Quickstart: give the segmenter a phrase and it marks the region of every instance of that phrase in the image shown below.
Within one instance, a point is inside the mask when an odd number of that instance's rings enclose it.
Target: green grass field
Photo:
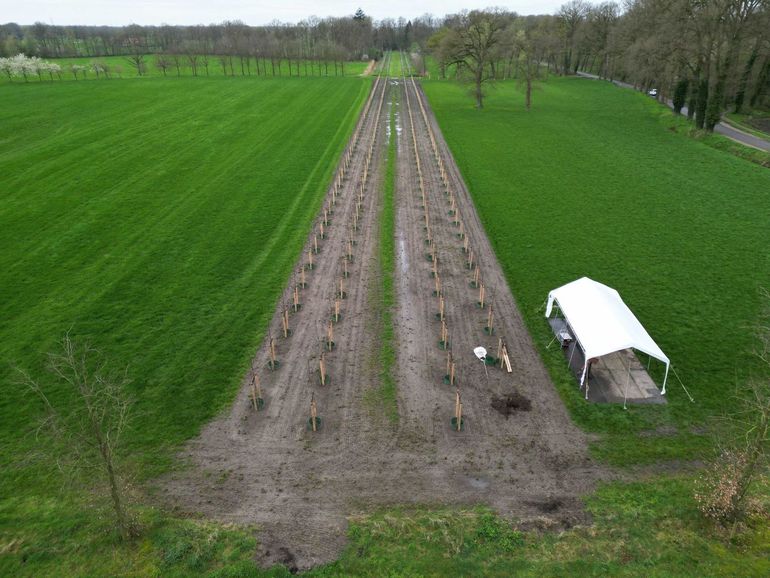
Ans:
[[[285,59],[275,61],[275,68],[268,60],[264,62],[260,60],[258,65],[253,57],[250,61],[250,70],[245,63],[242,71],[239,57],[232,57],[232,70],[229,61],[226,65],[226,74],[218,56],[208,56],[208,76],[218,77],[227,76],[249,76],[284,77],[297,76],[297,60],[291,60],[291,75],[289,71],[289,61]],[[62,67],[61,80],[76,80],[70,69],[71,65],[87,66],[85,78],[90,80],[105,79],[102,73],[98,77],[91,67],[95,62],[107,66],[109,78],[121,78],[125,79],[137,77],[136,67],[131,64],[126,56],[105,56],[101,57],[85,57],[50,59],[44,59],[58,64]],[[334,62],[303,61],[299,61],[299,76],[335,76]],[[169,77],[193,77],[193,70],[186,55],[180,55],[178,71],[172,56],[165,57],[170,62],[165,74]],[[144,77],[164,77],[163,71],[156,64],[158,56],[152,54],[145,56],[145,66]],[[344,63],[344,76],[360,76],[368,65],[368,61],[350,61]],[[198,77],[207,77],[206,70],[199,58],[197,64]],[[29,77],[29,82],[39,82],[38,76],[34,75]],[[43,82],[51,82],[49,75],[44,74],[42,78]],[[343,76],[342,66],[338,64],[337,75]],[[0,84],[8,82],[8,78],[2,77]],[[83,72],[78,72],[78,79],[83,80]],[[23,79],[17,78],[13,82],[24,82]]]
[[[32,554],[51,564],[57,553],[70,547],[84,557],[98,555],[74,541],[88,518],[77,503],[48,496],[56,480],[23,458],[34,442],[30,433],[41,408],[15,382],[14,365],[39,373],[44,355],[66,331],[99,347],[116,366],[128,365],[137,401],[137,418],[126,442],[142,477],[159,473],[169,464],[171,452],[232,399],[299,253],[371,83],[357,79],[236,79],[155,79],[106,82],[7,85],[0,88],[0,199],[0,293],[3,297],[0,348],[0,575],[16,575],[22,566],[3,571],[5,544],[16,543],[11,565]]]
[[[682,135],[668,111],[647,97],[598,82],[571,78],[551,80],[535,92],[532,112],[524,111],[523,96],[513,83],[501,83],[490,89],[484,110],[476,111],[465,89],[453,83],[425,82],[425,88],[533,335],[572,415],[582,427],[604,435],[594,448],[596,454],[618,465],[666,459],[698,459],[712,442],[703,432],[710,418],[734,406],[732,395],[758,367],[752,352],[755,345],[751,328],[759,323],[763,306],[769,306],[760,289],[770,287],[770,254],[765,247],[770,236],[770,171],[711,148]],[[667,406],[623,408],[585,403],[558,349],[544,350],[551,337],[541,307],[549,290],[584,275],[616,288],[665,352],[696,401],[691,403],[672,374]],[[666,436],[656,433],[665,425]]]

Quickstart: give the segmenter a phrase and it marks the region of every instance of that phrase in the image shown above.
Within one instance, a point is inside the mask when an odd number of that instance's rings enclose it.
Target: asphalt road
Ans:
[[[727,137],[735,141],[748,146],[770,152],[770,142],[735,128],[723,122],[719,122],[715,127],[715,132]],[[583,72],[577,72],[577,76],[599,80],[599,76]],[[635,90],[633,85],[619,81],[613,80],[614,84],[621,87]],[[672,101],[665,102],[669,107],[673,108]],[[687,115],[687,109],[686,107],[681,110],[683,114]]]

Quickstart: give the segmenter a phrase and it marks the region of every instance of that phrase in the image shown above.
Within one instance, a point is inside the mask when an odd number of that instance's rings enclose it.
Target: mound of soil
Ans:
[[[531,401],[526,397],[517,392],[503,397],[496,397],[492,399],[492,407],[503,415],[507,417],[516,411],[529,411],[531,408]]]

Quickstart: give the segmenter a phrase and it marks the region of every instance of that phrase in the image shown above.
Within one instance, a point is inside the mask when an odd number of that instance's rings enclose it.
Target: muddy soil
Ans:
[[[256,413],[249,403],[251,372],[231,408],[208,425],[179,457],[189,465],[158,481],[163,503],[186,512],[225,521],[257,525],[261,544],[258,559],[265,565],[280,562],[300,570],[336,559],[344,546],[348,516],[395,504],[488,504],[504,516],[521,521],[548,518],[549,527],[567,527],[586,520],[579,498],[609,475],[588,458],[585,435],[571,422],[535,350],[462,181],[419,88],[406,80],[377,82],[360,124],[360,140],[351,154],[349,167],[312,271],[306,271],[307,287],[300,291],[301,309],[290,316],[291,336],[282,338],[280,304],[271,325],[280,364],[275,371],[268,370],[268,340],[255,356],[253,367],[260,377],[265,407]],[[367,392],[379,386],[379,315],[376,302],[381,283],[378,242],[384,166],[389,138],[397,138],[395,313],[399,423],[391,424],[367,397]],[[416,139],[446,299],[446,317],[464,408],[465,430],[451,430],[456,389],[444,383],[447,352],[439,348],[440,328],[430,262],[427,257],[414,148]],[[471,288],[461,241],[447,211],[447,202],[427,127],[431,127],[457,199],[459,210],[496,312],[494,334],[484,332],[488,314],[477,306],[478,290]],[[334,326],[334,350],[323,352],[329,378],[327,386],[320,386],[319,363],[350,237],[355,243],[341,302],[342,320]],[[505,338],[513,367],[511,375],[497,367],[484,368],[472,352],[477,344],[496,352],[499,337]],[[517,392],[531,400],[531,410],[506,417],[491,407],[490,400]],[[351,230],[368,151],[372,150],[357,231]],[[315,433],[308,429],[311,395],[316,400],[322,427]],[[296,280],[289,281],[282,301],[290,305]],[[313,232],[297,268],[307,263],[307,251],[313,247]],[[396,117],[397,132],[388,132],[391,108]],[[407,116],[411,107],[414,133]],[[429,124],[421,117],[421,101]]]

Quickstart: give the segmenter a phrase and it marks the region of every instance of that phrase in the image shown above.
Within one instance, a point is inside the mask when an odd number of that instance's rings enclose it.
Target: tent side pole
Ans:
[[[665,372],[663,385],[661,393],[662,395],[666,395],[666,387],[667,379],[670,367],[670,362],[666,364],[666,370]]]

